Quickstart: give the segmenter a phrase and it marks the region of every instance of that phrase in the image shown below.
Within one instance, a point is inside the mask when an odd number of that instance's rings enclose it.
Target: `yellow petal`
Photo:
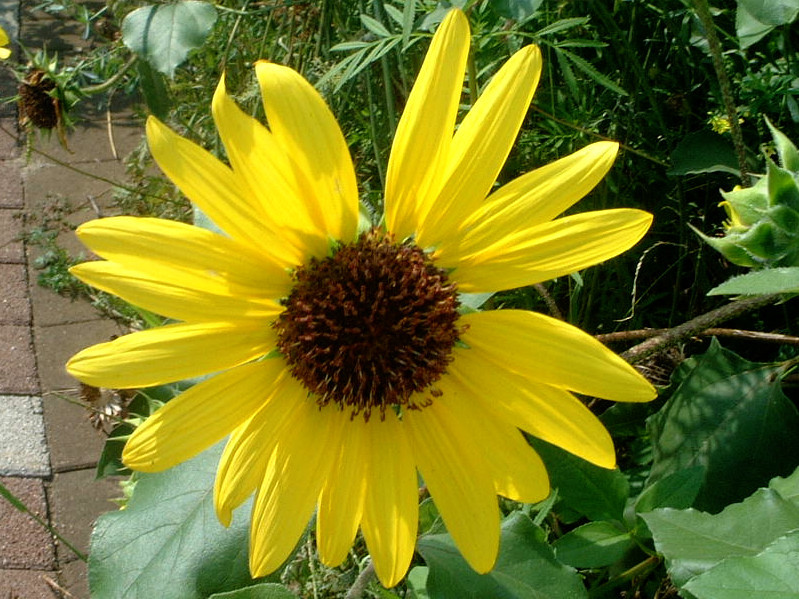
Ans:
[[[369,466],[368,486],[365,498],[362,531],[379,579],[385,587],[393,587],[404,577],[413,556],[418,526],[418,486],[413,454],[404,426],[390,410],[383,421],[373,416],[365,427],[366,447],[366,460]]]
[[[151,153],[161,169],[191,201],[195,203],[214,223],[232,237],[259,251],[270,252],[280,245],[271,242],[272,232],[262,224],[259,207],[247,197],[247,193],[229,168],[200,146],[176,134],[154,117],[148,117],[146,131]],[[281,266],[293,266],[291,262],[284,262]]]
[[[109,342],[92,346],[76,354],[67,363],[67,371],[77,379],[97,387],[120,388],[133,388],[157,385],[217,372],[245,363],[269,352],[275,346],[275,335],[272,328],[258,320],[254,322],[179,324],[165,326],[133,333]]]
[[[242,294],[255,297],[278,298],[286,295],[292,283],[286,269],[248,246],[202,228],[163,219],[120,216],[93,220],[78,227],[76,234],[80,240],[99,256],[140,271],[146,271],[155,278],[171,280],[178,270],[184,271],[183,277],[192,275],[198,284],[210,291],[206,286],[215,284],[224,288],[231,294]]]
[[[346,558],[355,538],[363,513],[369,463],[367,449],[367,424],[360,418],[350,419],[350,414],[344,411],[331,414],[331,418],[345,420],[338,425],[346,430],[345,439],[335,453],[333,465],[319,497],[316,525],[317,535],[317,545],[321,562],[331,567],[338,566]]]
[[[467,19],[460,10],[454,9],[449,12],[437,30],[406,104],[395,135],[388,165],[386,181],[385,210],[387,227],[401,240],[413,234],[424,210],[423,201],[431,195],[430,190],[439,188],[444,162],[448,155],[462,90],[463,78],[469,47],[469,27]]]
[[[453,409],[471,432],[472,443],[479,448],[491,470],[497,493],[516,501],[531,503],[543,500],[549,493],[548,476],[543,462],[535,451],[529,445],[516,427],[514,417],[509,418],[508,410],[493,408],[498,396],[505,396],[509,391],[504,387],[495,387],[487,396],[485,387],[476,389],[468,379],[460,376],[461,368],[456,371],[455,367],[461,355],[470,350],[457,350],[455,362],[448,369],[451,376],[443,377],[437,384],[443,394],[436,402],[445,402]],[[476,375],[490,369],[482,362],[472,374]],[[499,394],[495,389],[503,389]]]
[[[532,435],[562,448],[601,467],[613,468],[616,462],[613,442],[608,432],[596,416],[581,402],[566,390],[540,383],[491,363],[483,349],[455,349],[455,358],[449,368],[452,377],[458,380],[486,410],[498,412],[504,419]]]
[[[290,157],[296,179],[301,184],[304,194],[302,198],[321,219],[330,238],[347,241],[355,238],[359,216],[358,194],[354,170],[346,142],[332,113],[322,98],[304,78],[291,68],[260,60],[255,66],[270,130],[286,155]]]
[[[466,345],[482,352],[483,356],[494,365],[531,380],[591,396],[618,401],[639,402],[648,401],[656,397],[656,390],[635,369],[592,337],[572,325],[534,312],[518,310],[497,310],[463,315],[460,320],[468,327],[461,338]]]
[[[4,47],[0,47],[0,60],[4,60],[10,57],[11,53],[12,53],[10,49]],[[0,42],[0,43],[5,44],[9,43],[8,42],[8,41],[4,42]]]
[[[280,369],[270,386],[261,387],[262,403],[260,409],[234,431],[226,445],[218,466],[214,489],[214,503],[218,518],[226,527],[230,524],[233,510],[241,504],[263,481],[267,466],[276,446],[288,423],[292,422],[292,415],[296,407],[307,400],[307,391],[289,374],[282,359],[275,359],[262,362],[271,363],[270,368]]]
[[[472,293],[509,289],[533,284],[575,272],[614,257],[636,244],[645,234],[652,222],[652,214],[632,209],[614,209],[583,213],[562,218],[513,233],[503,238],[495,239],[483,229],[467,234],[464,240],[464,256],[451,262],[444,257],[436,260],[441,267],[456,269],[452,276],[458,281],[459,291]]]
[[[489,196],[485,202],[465,221],[462,227],[462,231],[473,231],[471,236],[480,240],[478,247],[488,246],[520,229],[530,228],[553,219],[581,199],[599,183],[611,167],[618,151],[618,143],[602,141],[592,144],[567,156],[519,177],[503,186]],[[448,249],[443,243],[440,247],[443,254]]]
[[[309,256],[323,257],[328,251],[328,233],[325,222],[314,203],[302,189],[294,174],[291,158],[285,152],[273,135],[257,120],[244,113],[226,93],[225,80],[223,76],[218,85],[212,104],[212,111],[216,125],[235,173],[248,188],[250,196],[255,198],[266,224],[279,238],[279,242],[296,264],[302,263]]]
[[[4,46],[9,44],[9,38],[5,30],[1,27],[0,28],[0,45]]]
[[[492,468],[487,462],[481,446],[473,441],[471,423],[458,410],[458,406],[451,405],[442,399],[419,411],[410,410],[403,413],[403,425],[408,431],[417,465],[447,528],[463,556],[472,568],[479,573],[486,573],[493,567],[498,552],[500,525]]]
[[[283,369],[282,361],[267,360],[259,363],[245,365],[223,373],[192,387],[176,397],[159,409],[137,428],[126,444],[122,456],[123,462],[132,469],[149,472],[161,471],[187,460],[220,440],[259,409],[264,400],[264,389],[268,389]]]
[[[441,191],[430,203],[418,237],[421,247],[437,246],[458,230],[462,222],[482,204],[495,181],[513,145],[539,80],[542,64],[540,50],[535,46],[527,46],[516,53],[503,65],[461,123],[454,137],[443,175]]]
[[[337,448],[342,441],[343,432],[341,419],[330,418],[330,408],[320,410],[313,399],[309,398],[295,405],[290,421],[280,438],[268,464],[263,483],[257,494],[252,514],[250,550],[250,571],[254,577],[263,576],[277,569],[291,553],[304,530],[316,504],[323,482],[327,477]]]
[[[218,320],[263,319],[266,327],[283,309],[278,303],[265,299],[256,299],[226,294],[217,281],[206,281],[200,280],[179,270],[175,270],[171,277],[160,277],[154,278],[151,274],[133,270],[112,262],[102,261],[84,263],[70,268],[70,273],[89,285],[117,296],[132,304],[170,318],[191,322]]]

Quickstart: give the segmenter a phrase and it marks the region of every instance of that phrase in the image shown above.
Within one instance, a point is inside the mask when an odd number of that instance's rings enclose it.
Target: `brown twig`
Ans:
[[[682,341],[714,327],[720,323],[755,309],[774,303],[784,296],[777,294],[769,294],[750,297],[732,302],[726,305],[696,317],[676,327],[664,331],[629,349],[620,355],[631,364],[640,362],[650,356]]]
[[[707,337],[709,336],[737,338],[790,345],[799,345],[799,337],[773,333],[768,333],[738,329],[722,328],[711,328],[698,332],[695,336]],[[640,330],[625,331],[596,335],[596,339],[606,344],[652,338],[666,333],[670,329],[638,329]]]

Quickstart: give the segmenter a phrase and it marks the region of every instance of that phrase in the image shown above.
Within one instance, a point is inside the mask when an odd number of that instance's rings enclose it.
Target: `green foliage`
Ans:
[[[650,483],[679,472],[698,467],[704,469],[704,480],[693,506],[710,511],[718,511],[731,502],[743,499],[774,476],[786,474],[799,464],[799,439],[795,433],[799,425],[799,413],[782,392],[780,380],[785,373],[783,365],[752,363],[723,348],[715,340],[706,354],[684,363],[675,377],[679,382],[661,411],[649,420],[654,452]]]
[[[421,536],[416,547],[427,563],[429,570],[426,585],[426,591],[430,599],[461,599],[493,597],[500,599],[575,599],[587,596],[576,571],[558,562],[551,547],[546,542],[545,533],[523,514],[515,511],[502,522],[501,550],[496,565],[492,571],[484,575],[477,575],[463,559],[448,534]]]
[[[755,271],[733,277],[709,291],[707,295],[755,295],[766,294],[799,293],[799,267],[785,267],[781,268],[769,268]]]
[[[158,71],[172,79],[177,67],[185,61],[190,51],[202,46],[217,18],[216,11],[212,4],[195,0],[182,0],[175,3],[145,6],[137,9],[126,15],[122,23],[123,41],[128,48],[143,58]]]
[[[133,494],[124,510],[105,514],[98,521],[92,534],[89,564],[91,594],[98,599],[157,597],[164,599],[203,599],[215,593],[239,589],[254,584],[249,575],[247,552],[249,529],[248,507],[243,507],[238,511],[230,528],[226,529],[218,522],[213,509],[213,484],[216,467],[222,448],[221,444],[164,473],[137,475],[138,480]]]
[[[740,503],[730,505],[718,514],[713,515],[693,510],[660,509],[642,515],[652,533],[657,549],[665,556],[670,576],[678,587],[696,588],[702,593],[699,597],[711,597],[731,581],[721,579],[720,573],[729,573],[733,566],[742,564],[740,558],[749,557],[741,571],[742,578],[751,578],[747,584],[757,585],[752,589],[765,594],[770,579],[781,576],[787,569],[771,570],[773,556],[757,557],[770,550],[777,554],[790,551],[796,540],[784,538],[799,527],[799,504],[796,500],[799,482],[799,469],[790,478],[773,480],[768,488],[760,489]],[[792,561],[787,571],[796,571],[796,562]],[[760,569],[760,576],[752,577]],[[776,490],[774,486],[781,486],[781,491]]]

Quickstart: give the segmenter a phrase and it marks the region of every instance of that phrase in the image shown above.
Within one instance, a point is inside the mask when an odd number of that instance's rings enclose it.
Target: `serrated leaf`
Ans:
[[[589,63],[584,59],[569,51],[559,47],[559,52],[561,53],[579,69],[589,76],[595,82],[621,96],[629,96],[628,92],[615,83],[610,79],[598,71]]]
[[[202,45],[216,22],[217,15],[215,7],[211,4],[195,0],[184,0],[170,4],[144,6],[133,11],[124,18],[122,24],[122,35],[124,44],[132,51],[142,57],[158,71],[172,78],[176,67],[183,63],[191,50],[198,48]]]
[[[590,19],[587,17],[577,17],[573,18],[562,19],[550,24],[535,32],[535,37],[541,37],[576,27],[582,26],[588,23]]]
[[[689,591],[698,599],[750,599],[754,597],[767,597],[771,599],[794,599],[799,596],[799,531],[794,531],[776,540],[760,553],[754,556],[730,558],[689,581],[684,588]]]
[[[162,473],[141,473],[132,496],[124,510],[104,514],[98,520],[92,533],[89,572],[91,595],[94,599],[135,599],[145,597],[157,597],[161,599],[203,599],[215,593],[234,590],[252,585],[248,564],[249,509],[245,507],[237,511],[231,527],[226,529],[217,520],[213,507],[213,487],[216,468],[223,447],[221,443],[186,462]]]
[[[430,599],[483,599],[489,597],[496,599],[578,599],[588,597],[577,571],[556,561],[552,548],[546,542],[545,533],[523,514],[516,511],[503,521],[499,556],[495,566],[488,574],[480,575],[472,570],[461,556],[449,534],[421,536],[416,547],[428,566],[427,592]]]
[[[779,365],[752,363],[725,349],[715,339],[706,353],[698,357],[691,368],[680,375],[684,377],[661,411],[648,420],[654,451],[654,459],[648,485],[673,473],[700,466],[705,469],[705,481],[694,503],[694,507],[715,513],[730,503],[741,500],[768,483],[771,478],[792,472],[799,461],[799,413],[781,391],[780,380],[784,369]]]
[[[790,501],[799,507],[799,467],[792,474],[786,477],[776,477],[770,481],[769,486],[772,489],[776,491],[784,498]]]
[[[733,146],[727,139],[713,132],[703,130],[688,134],[678,143],[671,155],[672,166],[666,173],[670,175],[680,175],[713,172],[725,172],[740,175],[739,167]]]
[[[728,558],[735,556],[756,555],[776,539],[799,527],[799,508],[772,489],[761,489],[741,503],[730,505],[719,514],[713,515],[692,509],[680,510],[669,508],[659,509],[641,515],[652,533],[657,550],[665,556],[668,569],[674,583],[681,588],[689,580]]]
[[[533,438],[529,441],[544,461],[549,474],[551,487],[557,489],[561,504],[593,520],[622,520],[624,508],[629,494],[629,484],[623,474],[618,470],[611,470],[598,467],[559,448],[538,439]]]
[[[360,19],[364,27],[369,31],[382,38],[386,38],[392,35],[384,25],[369,15],[361,14]]]
[[[208,599],[297,599],[297,596],[284,586],[276,583],[264,583],[232,591],[214,594]]]
[[[799,293],[799,267],[780,267],[760,270],[733,277],[709,291],[707,295],[755,295],[781,293]]]
[[[635,544],[629,532],[614,524],[606,521],[599,521],[589,523],[574,529],[557,540],[553,545],[558,560],[567,565],[577,568],[596,568],[608,566],[621,559],[629,548]]]

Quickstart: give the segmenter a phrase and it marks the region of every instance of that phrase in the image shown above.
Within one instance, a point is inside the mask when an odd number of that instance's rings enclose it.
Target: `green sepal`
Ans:
[[[766,116],[765,121],[771,132],[777,151],[780,161],[781,166],[786,169],[795,173],[799,173],[799,151],[795,145],[780,131],[775,127]]]

